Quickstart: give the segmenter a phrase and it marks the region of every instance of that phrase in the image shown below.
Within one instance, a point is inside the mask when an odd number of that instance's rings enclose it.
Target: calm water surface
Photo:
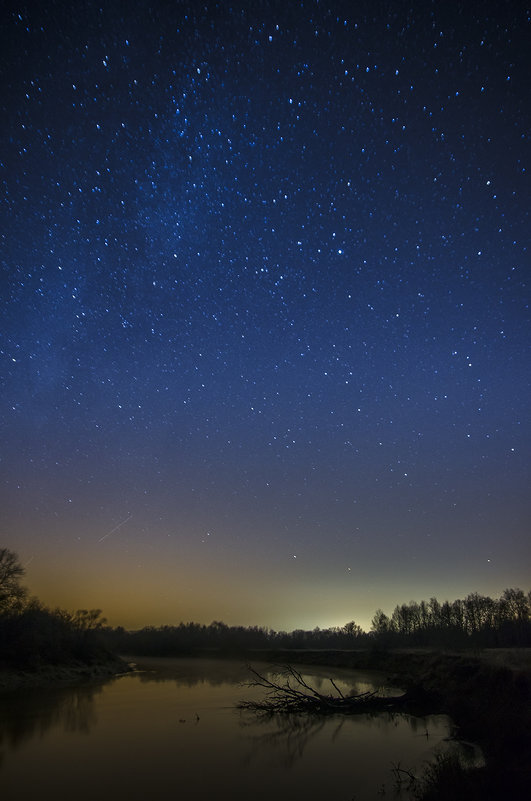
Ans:
[[[452,724],[446,716],[419,718],[400,715],[275,718],[262,721],[252,714],[234,709],[238,700],[263,696],[263,690],[241,686],[249,678],[244,664],[223,661],[165,659],[139,663],[145,672],[117,677],[103,684],[17,692],[0,698],[0,796],[3,801],[117,800],[133,801],[165,799],[285,801],[372,801],[393,795],[393,763],[415,769],[447,747]],[[379,686],[376,678],[339,669],[304,667],[305,678],[325,691],[331,690],[327,677],[331,675],[343,692],[359,692]],[[270,667],[255,664],[257,668],[271,676]]]

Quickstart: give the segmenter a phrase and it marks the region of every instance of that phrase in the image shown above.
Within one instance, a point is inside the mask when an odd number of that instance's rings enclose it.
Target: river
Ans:
[[[104,682],[43,689],[25,689],[0,696],[0,784],[2,801],[96,801],[154,801],[172,799],[251,801],[378,801],[393,794],[395,765],[417,772],[427,760],[452,746],[448,741],[452,728],[451,720],[442,715],[419,718],[401,714],[314,717],[304,716],[261,719],[251,712],[236,709],[239,700],[262,697],[265,690],[242,685],[249,677],[246,666],[238,662],[197,659],[138,660],[141,672],[120,676]],[[381,686],[377,677],[347,670],[307,667],[300,668],[307,680],[324,692],[332,692],[328,677],[332,675],[341,692],[360,692]],[[269,666],[252,664],[271,676]],[[394,693],[397,689],[380,687],[380,692]]]

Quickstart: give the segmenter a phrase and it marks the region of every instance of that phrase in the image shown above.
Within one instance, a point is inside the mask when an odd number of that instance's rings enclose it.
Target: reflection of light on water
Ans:
[[[15,750],[36,737],[43,737],[47,731],[56,728],[61,728],[66,732],[88,734],[97,723],[95,700],[103,690],[103,685],[93,684],[82,684],[57,688],[49,688],[45,690],[33,688],[18,689],[12,693],[4,693],[0,699],[0,741],[10,749]]]
[[[385,784],[388,798],[392,796],[392,765],[399,762],[420,772],[436,755],[461,746],[450,741],[452,722],[443,715],[418,718],[398,713],[329,716],[285,715],[263,718],[235,709],[238,701],[262,691],[244,686],[249,677],[245,665],[227,660],[163,659],[138,662],[143,673],[129,674],[100,685],[83,688],[66,687],[59,692],[43,691],[4,699],[0,706],[0,738],[5,748],[0,777],[4,797],[32,801],[35,796],[34,777],[38,771],[40,801],[57,801],[66,782],[78,788],[75,801],[93,801],[105,784],[109,797],[137,799],[171,797],[166,790],[175,788],[176,770],[182,795],[200,801],[229,796],[232,801],[268,801],[272,798],[303,798],[307,801],[356,797],[357,801],[379,801],[378,789]],[[371,676],[307,667],[303,675],[328,692],[330,675],[344,692],[371,680]],[[465,746],[462,753],[468,764],[476,764],[477,749]],[[261,665],[263,672],[273,676],[274,667]],[[131,752],[141,754],[143,758],[131,761]]]
[[[318,666],[298,665],[294,662],[293,667],[298,670],[304,680],[320,692],[324,694],[335,694],[334,687],[331,682],[332,677],[335,685],[346,697],[376,691],[379,696],[395,696],[401,694],[403,690],[388,683],[383,676],[379,677],[376,673],[370,674],[364,671],[322,667]],[[269,677],[285,675],[285,671],[280,667],[270,667],[268,671]]]

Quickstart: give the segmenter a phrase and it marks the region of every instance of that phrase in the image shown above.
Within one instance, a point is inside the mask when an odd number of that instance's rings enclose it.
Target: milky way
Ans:
[[[9,4],[2,13],[0,60],[1,86],[1,536],[26,563],[29,587],[51,605],[101,606],[113,622],[129,625],[196,619],[286,627],[340,624],[354,617],[367,627],[373,609],[425,596],[460,597],[474,590],[496,595],[509,585],[529,589],[531,560],[529,537],[530,358],[529,353],[529,11],[522,3],[202,3],[111,2]]]

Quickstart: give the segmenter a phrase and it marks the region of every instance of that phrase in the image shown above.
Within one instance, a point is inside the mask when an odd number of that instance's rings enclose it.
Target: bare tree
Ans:
[[[100,630],[107,622],[106,618],[102,617],[102,610],[98,609],[93,609],[89,610],[81,609],[70,615],[70,621],[74,628],[81,632],[86,632]]]
[[[12,551],[6,548],[0,548],[0,613],[4,613],[19,608],[26,595],[26,589],[19,583],[25,572],[25,571],[19,560],[18,555]]]

